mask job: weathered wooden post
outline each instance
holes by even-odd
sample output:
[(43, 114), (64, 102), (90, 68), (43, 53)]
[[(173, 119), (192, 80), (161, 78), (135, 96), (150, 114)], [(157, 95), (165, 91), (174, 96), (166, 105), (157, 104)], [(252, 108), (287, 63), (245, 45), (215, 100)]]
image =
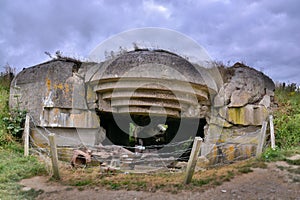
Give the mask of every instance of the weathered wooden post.
[(60, 179), (59, 169), (58, 166), (58, 157), (56, 145), (55, 139), (55, 135), (54, 133), (50, 133), (48, 137), (49, 138), (50, 148), (51, 157), (53, 173), (53, 177), (58, 180)]
[(260, 157), (262, 153), (263, 147), (265, 140), (266, 137), (267, 123), (268, 125), (267, 121), (263, 121), (262, 127), (261, 129), (261, 133), (259, 137), (258, 145), (257, 146), (256, 157)]
[(273, 116), (271, 115), (269, 116), (270, 124), (270, 131), (271, 143), (271, 147), (274, 151), (275, 147), (275, 136), (274, 129)]
[(25, 125), (23, 134), (24, 140), (24, 155), (25, 157), (29, 156), (29, 142), (30, 126), (30, 117), (28, 113), (26, 116), (25, 123)]
[(192, 149), (187, 166), (186, 173), (184, 181), (184, 184), (189, 184), (191, 182), (194, 172), (196, 164), (200, 150), (201, 145), (202, 141), (202, 138), (200, 137), (195, 137)]

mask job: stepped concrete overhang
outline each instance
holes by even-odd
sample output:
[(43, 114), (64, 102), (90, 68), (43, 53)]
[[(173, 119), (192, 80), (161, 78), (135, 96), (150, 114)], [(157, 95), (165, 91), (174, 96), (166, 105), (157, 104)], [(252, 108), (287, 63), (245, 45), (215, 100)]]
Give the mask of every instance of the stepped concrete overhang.
[[(103, 64), (102, 68), (94, 74), (90, 82), (98, 97), (98, 106), (100, 111), (120, 113), (128, 113), (146, 115), (150, 114), (159, 115), (164, 115), (176, 117), (205, 117), (203, 112), (201, 112), (201, 106), (206, 105), (210, 105), (209, 95), (213, 90), (208, 88), (202, 76), (201, 71), (196, 69), (192, 64), (185, 59), (175, 54), (164, 51), (156, 51), (140, 50), (126, 53), (118, 57)], [(200, 69), (204, 72), (204, 67)]]

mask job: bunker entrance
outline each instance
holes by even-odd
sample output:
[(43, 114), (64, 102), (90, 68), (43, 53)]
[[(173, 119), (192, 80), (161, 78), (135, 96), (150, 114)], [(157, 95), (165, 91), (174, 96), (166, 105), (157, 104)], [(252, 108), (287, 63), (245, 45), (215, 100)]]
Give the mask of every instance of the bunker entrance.
[(204, 127), (207, 123), (205, 118), (182, 118), (180, 119), (172, 117), (148, 116), (143, 115), (131, 114), (130, 117), (128, 115), (104, 112), (100, 113), (100, 124), (106, 131), (106, 138), (103, 142), (103, 145), (109, 145), (113, 144), (122, 146), (134, 152), (155, 152), (160, 151), (165, 157), (176, 156), (181, 161), (187, 161), (189, 157), (193, 143), (192, 142), (195, 136), (204, 138)]

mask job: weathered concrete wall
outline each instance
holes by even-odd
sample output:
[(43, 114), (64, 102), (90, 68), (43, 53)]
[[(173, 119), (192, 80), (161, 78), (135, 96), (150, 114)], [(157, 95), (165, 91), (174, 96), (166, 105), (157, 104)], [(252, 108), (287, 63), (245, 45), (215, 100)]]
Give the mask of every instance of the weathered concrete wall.
[[(88, 101), (86, 100), (93, 98), (93, 95), (89, 95), (90, 91), (89, 92), (85, 85), (85, 74), (80, 74), (79, 69), (82, 68), (81, 71), (89, 66), (93, 65), (89, 63), (84, 63), (83, 67), (81, 62), (71, 59), (57, 59), (36, 66), (25, 69), (16, 76), (12, 82), (11, 86), (10, 107), (18, 107), (29, 112), (35, 124), (33, 126), (49, 128), (51, 127), (53, 132), (62, 132), (68, 128), (69, 135), (81, 135), (80, 138), (84, 138), (85, 134), (90, 135), (90, 141), (85, 139), (85, 143), (92, 145), (96, 142), (97, 135), (103, 133), (100, 131), (99, 118), (95, 111), (88, 108)], [(74, 145), (74, 141), (69, 141), (64, 138), (58, 138), (58, 143), (66, 145)], [(42, 132), (47, 135), (43, 129), (35, 128), (33, 133)], [(86, 129), (86, 131), (82, 131), (81, 129)], [(43, 139), (43, 137), (35, 137), (38, 138)], [(41, 144), (45, 142), (41, 140)], [(80, 143), (80, 139), (77, 143), (76, 144)]]
[[(258, 138), (263, 121), (267, 120), (273, 103), (275, 86), (272, 80), (261, 72), (259, 72), (254, 69), (239, 63), (237, 63), (233, 66), (222, 71), (223, 73), (224, 84), (220, 88), (217, 95), (211, 100), (213, 101), (211, 118), (209, 121), (209, 127), (206, 134), (207, 141), (202, 150), (203, 155), (211, 154), (212, 150), (215, 154), (210, 156), (216, 157), (222, 153), (228, 161), (232, 160), (239, 156), (244, 156), (249, 157), (255, 153), (255, 150), (258, 143)], [(217, 154), (216, 145), (221, 143), (227, 143)]]
[(75, 63), (56, 60), (39, 65), (25, 69), (18, 74), (11, 83), (11, 87), (10, 106), (15, 107), (20, 106), (21, 110), (22, 109), (28, 110), (34, 118), (37, 123), (40, 123), (40, 114), (44, 107), (53, 107), (70, 108), (72, 100), (72, 85), (67, 84), (65, 81), (72, 75), (72, 70)]

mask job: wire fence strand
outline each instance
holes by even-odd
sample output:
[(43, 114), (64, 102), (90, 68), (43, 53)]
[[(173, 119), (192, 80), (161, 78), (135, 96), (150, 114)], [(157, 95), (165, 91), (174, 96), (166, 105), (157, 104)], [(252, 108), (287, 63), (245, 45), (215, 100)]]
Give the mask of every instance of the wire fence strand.
[[(146, 167), (156, 167), (156, 168), (169, 170), (170, 166), (174, 167), (173, 163), (177, 163), (180, 161), (188, 161), (193, 141), (192, 139), (165, 144), (157, 145), (151, 145), (141, 148), (142, 146), (107, 145), (87, 145), (78, 137), (74, 137), (56, 134), (56, 137), (66, 141), (74, 143), (78, 145), (64, 146), (58, 146), (58, 158), (64, 162), (70, 163), (74, 155), (75, 150), (91, 150), (92, 161), (100, 166), (104, 163), (108, 166), (112, 166), (116, 168), (122, 169), (122, 167), (132, 169)], [(255, 156), (256, 152), (256, 146), (254, 142), (260, 138), (258, 133), (256, 136), (243, 143), (233, 143), (227, 142), (211, 144), (210, 151), (204, 156), (204, 160), (210, 164), (210, 166), (217, 166), (229, 163), (233, 163), (242, 160)], [(49, 162), (50, 158), (49, 142), (48, 135), (53, 132), (49, 128), (37, 125), (32, 116), (30, 116), (30, 120), (32, 127), (40, 137), (46, 142), (42, 145), (30, 134), (30, 152), (37, 155), (45, 161)], [(268, 141), (264, 143), (263, 149), (270, 146), (270, 142)], [(168, 151), (159, 150), (167, 148), (171, 149)], [(51, 166), (46, 169), (51, 173)], [(235, 138), (240, 139), (241, 135)], [(269, 134), (265, 137), (268, 138)]]

